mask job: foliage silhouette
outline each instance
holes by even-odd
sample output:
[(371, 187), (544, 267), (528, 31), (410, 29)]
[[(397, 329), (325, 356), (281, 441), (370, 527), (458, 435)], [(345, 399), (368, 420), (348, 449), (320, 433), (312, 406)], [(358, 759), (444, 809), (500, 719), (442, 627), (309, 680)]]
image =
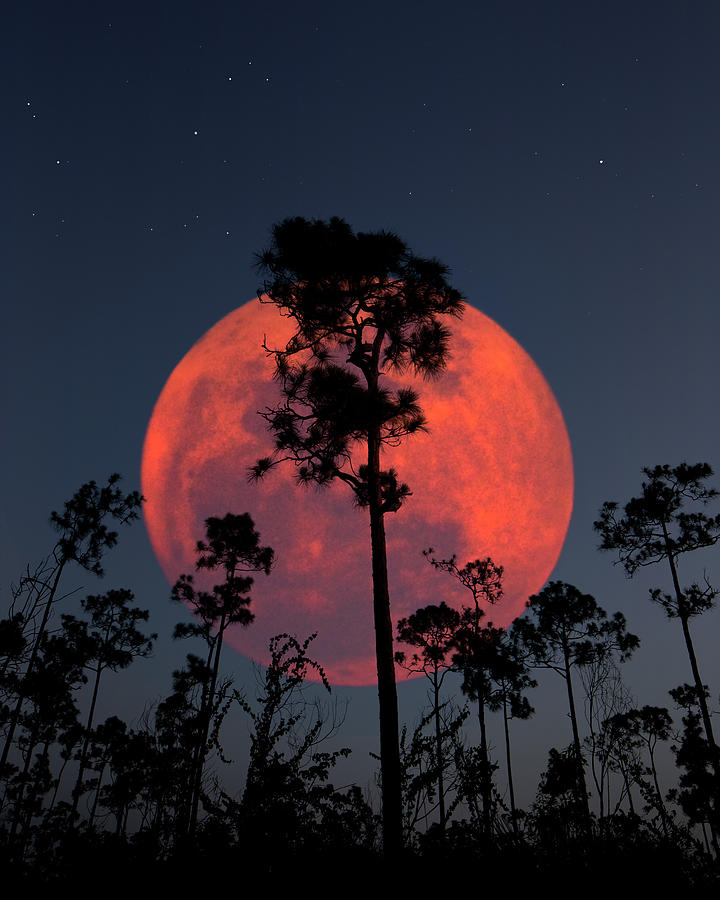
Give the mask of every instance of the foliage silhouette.
[(440, 829), (444, 832), (447, 818), (444, 777), (448, 763), (443, 752), (443, 730), (441, 720), (441, 710), (440, 693), (445, 677), (453, 664), (449, 656), (453, 649), (457, 630), (460, 624), (460, 614), (443, 601), (438, 606), (432, 605), (419, 609), (409, 617), (400, 620), (397, 625), (398, 641), (420, 649), (409, 657), (402, 651), (395, 652), (395, 662), (412, 673), (421, 673), (430, 680), (432, 692), (431, 703), (435, 729), (435, 767), (437, 775), (437, 789)]
[[(426, 733), (426, 727), (436, 719), (435, 709), (423, 712), (411, 733), (406, 725), (401, 729), (399, 742), (401, 759), (404, 839), (406, 848), (412, 847), (419, 838), (418, 829), (421, 825), (427, 827), (432, 816), (439, 811), (439, 770), (442, 766), (444, 777), (442, 782), (445, 799), (445, 817), (446, 821), (461, 802), (465, 801), (470, 790), (471, 775), (462, 767), (468, 757), (463, 755), (461, 729), (470, 712), (465, 708), (460, 709), (449, 701), (442, 704), (438, 712), (440, 723), (440, 734), (434, 726), (431, 733)], [(444, 834), (439, 822), (429, 826)], [(440, 746), (440, 753), (438, 758), (438, 741)], [(478, 789), (475, 782), (471, 788)]]
[[(462, 616), (443, 604), (420, 611), (399, 624), (399, 636), (407, 639), (402, 664), (427, 675), (435, 704), (399, 735), (405, 855), (402, 861), (380, 855), (380, 821), (358, 785), (334, 786), (330, 780), (350, 750), (334, 742), (343, 715), (314, 697), (324, 689), (305, 682), (312, 670), (326, 683), (322, 666), (308, 655), (311, 641), (280, 634), (271, 643), (271, 660), (252, 699), (218, 671), (222, 617), (250, 621), (249, 590), (227, 576), (249, 581), (252, 570), (241, 571), (240, 534), (256, 534), (249, 517), (217, 519), (197, 552), (220, 583), (204, 594), (186, 577), (177, 591), (196, 601), (197, 619), (175, 631), (201, 640), (204, 648), (173, 673), (172, 693), (158, 702), (150, 698), (141, 719), (131, 727), (114, 715), (95, 726), (95, 700), (106, 669), (122, 670), (154, 640), (140, 632), (146, 613), (133, 608), (130, 590), (89, 597), (40, 631), (52, 583), (36, 568), (22, 589), (11, 592), (10, 609), (0, 628), (0, 722), (7, 735), (19, 693), (24, 697), (0, 787), (0, 861), (5, 889), (77, 887), (78, 871), (90, 884), (104, 884), (110, 871), (115, 887), (184, 892), (207, 889), (207, 874), (221, 862), (292, 890), (352, 873), (358, 884), (397, 884), (405, 890), (445, 890), (450, 872), (459, 889), (475, 887), (480, 870), (484, 890), (505, 889), (511, 871), (514, 889), (557, 891), (558, 879), (608, 890), (707, 892), (718, 884), (713, 762), (694, 683), (670, 691), (684, 718), (677, 733), (665, 708), (636, 705), (622, 685), (616, 664), (636, 646), (621, 616), (608, 617), (575, 589), (555, 581), (545, 590), (549, 619), (541, 628), (539, 603), (507, 633), (485, 621), (486, 600), (500, 596), (501, 580), (485, 585), (490, 567), (465, 567), (469, 588), (478, 590), (466, 612), (472, 630), (464, 636)], [(529, 712), (527, 659), (583, 681), (590, 734), (586, 743), (598, 761), (597, 789), (607, 802), (592, 830), (577, 780), (577, 746), (551, 751), (534, 806), (511, 823), (502, 813), (502, 798), (492, 794), (492, 831), (485, 828), (481, 786), (487, 772), (478, 746), (467, 746), (463, 726), (468, 710), (458, 710), (443, 679), (451, 663), (464, 673), (467, 692), (482, 690), (487, 709), (503, 710), (506, 729), (511, 715)], [(251, 761), (243, 787), (233, 799), (207, 764), (197, 777), (202, 748), (229, 763), (220, 742), (220, 725), (241, 708), (250, 720)], [(659, 746), (670, 739), (679, 775), (674, 788), (663, 796)], [(666, 612), (676, 618), (707, 603), (708, 594), (694, 605), (665, 597)], [(483, 687), (462, 655), (471, 651), (486, 676)], [(268, 571), (273, 555), (256, 540), (261, 571)], [(610, 802), (610, 772), (623, 779), (615, 805)], [(194, 795), (205, 810), (188, 832)], [(567, 639), (570, 671), (559, 635), (565, 630), (577, 640)], [(440, 783), (447, 801), (438, 824)], [(532, 640), (520, 640), (529, 623), (535, 630)], [(440, 713), (441, 749), (438, 753), (436, 711)], [(439, 783), (439, 759), (447, 763)]]
[[(612, 774), (619, 773), (624, 780), (616, 802), (616, 811), (627, 799), (631, 812), (635, 812), (632, 795), (632, 785), (635, 779), (637, 755), (621, 729), (607, 723), (612, 717), (627, 712), (634, 701), (624, 683), (618, 666), (612, 655), (606, 654), (579, 668), (579, 675), (584, 691), (584, 703), (585, 719), (588, 730), (583, 742), (589, 751), (589, 766), (598, 799), (598, 827), (603, 830), (606, 826), (605, 817), (612, 804), (611, 794)], [(634, 773), (631, 777), (630, 759)]]
[(497, 565), (489, 558), (470, 561), (460, 568), (455, 554), (448, 559), (439, 559), (433, 556), (433, 549), (429, 548), (422, 552), (433, 567), (451, 574), (472, 596), (472, 605), (463, 607), (461, 618), (455, 637), (454, 666), (463, 673), (462, 691), (477, 702), (478, 718), (481, 733), (479, 746), (480, 774), (479, 782), (482, 801), (482, 819), (485, 832), (489, 836), (492, 825), (493, 793), (492, 773), (496, 767), (490, 762), (485, 712), (492, 690), (490, 672), (498, 658), (501, 630), (482, 626), (481, 621), (486, 613), (485, 607), (494, 605), (502, 599), (503, 593), (502, 583), (503, 567)]
[(713, 606), (717, 593), (706, 579), (704, 589), (697, 582), (682, 590), (678, 570), (679, 558), (685, 554), (715, 545), (720, 539), (720, 514), (711, 517), (702, 511), (719, 493), (705, 483), (714, 473), (707, 463), (681, 464), (673, 468), (666, 464), (642, 469), (646, 478), (641, 485), (641, 494), (626, 503), (621, 515), (616, 502), (605, 502), (594, 526), (603, 538), (599, 549), (617, 551), (617, 562), (623, 566), (628, 577), (633, 577), (639, 568), (667, 561), (670, 571), (673, 589), (672, 596), (657, 589), (650, 590), (651, 599), (663, 607), (668, 617), (680, 620), (714, 775), (712, 794), (716, 812), (720, 814), (720, 751), (714, 736), (711, 718), (688, 621)]
[(11, 609), (9, 618), (13, 625), (16, 652), (18, 647), (17, 628), (27, 629), (30, 639), (25, 641), (30, 650), (24, 669), (24, 676), (15, 681), (15, 705), (9, 717), (8, 727), (0, 760), (0, 779), (3, 776), (25, 698), (25, 685), (32, 675), (53, 608), (57, 598), (62, 575), (68, 563), (74, 562), (82, 568), (100, 577), (104, 574), (102, 559), (105, 552), (117, 544), (118, 533), (108, 528), (108, 520), (114, 520), (121, 524), (126, 524), (138, 518), (138, 511), (144, 498), (136, 491), (124, 494), (118, 486), (120, 474), (112, 474), (105, 485), (100, 489), (94, 480), (83, 484), (65, 504), (62, 512), (52, 511), (51, 524), (60, 535), (49, 557), (21, 584), (14, 597), (14, 605), (22, 597), (22, 610)]
[(203, 769), (208, 750), (208, 740), (212, 722), (220, 707), (220, 698), (217, 691), (220, 660), (225, 631), (233, 625), (249, 625), (255, 616), (248, 609), (253, 578), (246, 573), (270, 572), (274, 557), (273, 548), (260, 546), (260, 537), (249, 514), (236, 515), (229, 513), (223, 518), (211, 517), (206, 520), (206, 541), (197, 542), (197, 569), (212, 572), (219, 570), (224, 574), (224, 580), (209, 591), (197, 589), (192, 575), (182, 575), (173, 587), (172, 598), (189, 606), (201, 621), (198, 625), (178, 625), (175, 636), (184, 637), (194, 633), (203, 637), (209, 647), (206, 665), (207, 677), (203, 687), (199, 721), (199, 731), (194, 766), (194, 779), (191, 794), (188, 828), (190, 835), (194, 831), (198, 817)]
[(513, 774), (509, 723), (511, 719), (527, 720), (534, 712), (534, 710), (524, 692), (537, 686), (537, 681), (530, 676), (526, 657), (519, 645), (507, 632), (501, 631), (495, 649), (496, 653), (488, 672), (492, 685), (487, 702), (489, 709), (495, 711), (502, 710), (511, 821), (514, 834), (517, 838), (519, 834), (519, 813), (516, 803)]
[(25, 699), (19, 721), (22, 728), (18, 744), (22, 766), (8, 784), (6, 799), (11, 801), (13, 810), (8, 840), (16, 859), (23, 859), (32, 820), (40, 814), (42, 798), (51, 786), (49, 748), (63, 731), (69, 731), (74, 725), (78, 711), (73, 695), (74, 690), (87, 681), (83, 671), (85, 659), (82, 651), (67, 634), (51, 635), (46, 632), (41, 638), (33, 669), (23, 682)]
[[(694, 685), (683, 684), (669, 692), (676, 704), (685, 711), (682, 720), (683, 730), (679, 738), (679, 743), (673, 746), (676, 762), (679, 767), (685, 770), (678, 779), (680, 789), (673, 789), (669, 796), (678, 802), (690, 822), (702, 825), (704, 830), (704, 822), (709, 825), (713, 849), (717, 859), (718, 851), (718, 833), (720, 829), (714, 791), (713, 753), (701, 726), (701, 708), (697, 690)], [(703, 695), (706, 702), (708, 698), (707, 688), (703, 686)]]
[(279, 634), (269, 640), (270, 661), (259, 681), (259, 693), (253, 703), (236, 690), (232, 698), (248, 716), (252, 724), (249, 764), (244, 792), (239, 803), (223, 793), (223, 815), (227, 817), (243, 846), (251, 849), (256, 859), (269, 866), (279, 849), (297, 858), (322, 852), (339, 853), (354, 845), (372, 847), (377, 826), (374, 814), (356, 787), (344, 791), (336, 789), (328, 779), (338, 761), (350, 755), (350, 749), (322, 750), (322, 745), (334, 736), (344, 720), (344, 713), (306, 697), (306, 678), (313, 671), (329, 693), (330, 687), (323, 668), (307, 653), (316, 633), (301, 642), (293, 635)]
[(459, 317), (463, 308), (461, 295), (446, 282), (447, 268), (435, 260), (415, 256), (397, 235), (387, 232), (356, 233), (339, 217), (326, 221), (291, 218), (273, 226), (271, 246), (257, 257), (259, 267), (267, 276), (263, 291), (281, 314), (294, 320), (295, 331), (285, 348), (266, 348), (274, 357), (283, 397), (278, 405), (261, 413), (275, 438), (275, 451), (251, 467), (250, 478), (258, 479), (283, 460), (295, 464), (298, 483), (324, 486), (338, 479), (351, 487), (356, 504), (369, 510), (380, 727), (384, 844), (390, 856), (399, 851), (402, 842), (401, 781), (398, 741), (398, 720), (384, 518), (386, 513), (398, 511), (411, 491), (394, 470), (383, 466), (381, 452), (427, 427), (415, 390), (405, 387), (392, 390), (383, 383), (387, 374), (401, 375), (409, 369), (426, 378), (442, 375), (449, 353), (450, 332), (442, 322), (442, 316)]
[(102, 674), (107, 670), (116, 672), (129, 666), (135, 658), (147, 657), (152, 651), (153, 641), (157, 639), (156, 633), (147, 636), (138, 630), (137, 625), (148, 620), (149, 611), (130, 606), (135, 597), (130, 590), (110, 590), (105, 595), (90, 595), (82, 601), (82, 609), (91, 617), (89, 622), (77, 619), (73, 616), (62, 615), (63, 627), (76, 645), (82, 647), (85, 668), (95, 674), (76, 783), (73, 792), (71, 815), (74, 819), (83, 790), (83, 779), (87, 764), (94, 717)]
[[(669, 838), (671, 833), (672, 818), (665, 804), (660, 786), (656, 757), (656, 748), (659, 741), (668, 741), (672, 732), (672, 718), (666, 708), (645, 705), (641, 708), (633, 708), (609, 717), (606, 722), (607, 730), (616, 737), (616, 747), (624, 737), (624, 758), (627, 760), (628, 750), (644, 748), (647, 752), (650, 765), (645, 768), (644, 773), (635, 766), (633, 774), (640, 786), (647, 804), (644, 812), (656, 809), (664, 835)], [(651, 775), (652, 783), (646, 781), (642, 774)], [(628, 783), (628, 795), (631, 789)]]
[(579, 838), (588, 838), (591, 816), (587, 802), (587, 795), (580, 792), (578, 769), (578, 760), (576, 748), (572, 745), (561, 751), (551, 747), (548, 756), (547, 768), (541, 776), (536, 799), (533, 809), (533, 817), (538, 836), (546, 848), (558, 849), (575, 841)]
[[(581, 592), (575, 586), (552, 580), (538, 595), (533, 595), (526, 604), (529, 615), (515, 621), (513, 631), (514, 637), (528, 653), (533, 666), (552, 669), (565, 680), (573, 739), (570, 759), (574, 757), (576, 778), (577, 802), (585, 812), (586, 828), (590, 828), (590, 812), (572, 680), (572, 669), (590, 664), (595, 660), (616, 653), (621, 661), (629, 657), (639, 644), (638, 637), (626, 631), (625, 617), (618, 612), (610, 619), (592, 596)], [(559, 756), (554, 762), (560, 762)]]

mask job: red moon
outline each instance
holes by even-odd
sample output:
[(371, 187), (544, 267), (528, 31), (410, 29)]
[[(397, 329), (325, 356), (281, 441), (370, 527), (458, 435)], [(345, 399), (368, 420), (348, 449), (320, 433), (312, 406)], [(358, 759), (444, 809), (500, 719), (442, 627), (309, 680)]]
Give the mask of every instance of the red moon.
[[(264, 335), (270, 347), (284, 347), (293, 329), (275, 306), (254, 300), (225, 316), (188, 351), (167, 380), (152, 413), (143, 448), (142, 477), (146, 524), (154, 551), (169, 582), (195, 570), (195, 545), (204, 535), (205, 518), (249, 511), (264, 544), (274, 547), (277, 561), (269, 577), (257, 575), (252, 591), (253, 625), (233, 631), (226, 640), (239, 652), (266, 663), (268, 638), (279, 632), (295, 633), (301, 640), (318, 631), (311, 653), (335, 684), (364, 685), (376, 682), (371, 590), (370, 534), (367, 510), (354, 508), (349, 487), (339, 482), (321, 490), (296, 485), (292, 462), (276, 467), (258, 484), (247, 483), (247, 467), (272, 451), (272, 437), (257, 412), (276, 403), (281, 391), (272, 378), (274, 361), (261, 349)], [(569, 439), (559, 406), (541, 372), (526, 352), (495, 322), (468, 304), (463, 319), (452, 324), (451, 358), (445, 374), (433, 383), (403, 376), (402, 384), (415, 384), (430, 433), (413, 435), (384, 453), (383, 466), (393, 466), (414, 492), (398, 512), (386, 515), (390, 594), (394, 623), (421, 607), (444, 600), (458, 607), (471, 599), (449, 574), (432, 569), (421, 551), (432, 546), (439, 559), (456, 554), (459, 564), (488, 556), (504, 568), (504, 600), (487, 614), (496, 625), (507, 625), (522, 612), (528, 596), (540, 590), (554, 568), (563, 544), (572, 511), (573, 471)]]

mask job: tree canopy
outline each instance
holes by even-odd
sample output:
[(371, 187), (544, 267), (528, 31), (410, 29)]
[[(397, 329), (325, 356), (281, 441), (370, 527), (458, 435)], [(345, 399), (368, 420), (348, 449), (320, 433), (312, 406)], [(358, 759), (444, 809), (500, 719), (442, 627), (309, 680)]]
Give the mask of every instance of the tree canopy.
[(447, 282), (448, 268), (436, 260), (416, 256), (398, 235), (385, 231), (356, 233), (343, 219), (311, 220), (289, 217), (273, 227), (271, 245), (256, 258), (267, 278), (258, 299), (275, 304), (282, 315), (293, 320), (296, 329), (284, 348), (264, 347), (275, 358), (275, 376), (282, 389), (280, 403), (261, 412), (274, 438), (274, 451), (251, 466), (248, 478), (257, 480), (282, 461), (293, 462), (299, 483), (323, 486), (339, 479), (351, 488), (356, 505), (369, 509), (380, 727), (384, 845), (392, 856), (402, 844), (402, 810), (398, 720), (384, 518), (385, 513), (398, 511), (411, 492), (392, 467), (386, 467), (380, 453), (427, 427), (416, 390), (409, 386), (391, 387), (386, 377), (412, 371), (423, 378), (439, 377), (447, 363), (451, 334), (442, 317), (459, 317), (463, 310), (462, 295)]

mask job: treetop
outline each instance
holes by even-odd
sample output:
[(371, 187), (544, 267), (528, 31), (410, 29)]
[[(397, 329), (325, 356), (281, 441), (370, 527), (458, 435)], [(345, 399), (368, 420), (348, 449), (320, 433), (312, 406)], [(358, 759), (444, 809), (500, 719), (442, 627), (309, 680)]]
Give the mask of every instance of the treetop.
[[(448, 267), (437, 260), (414, 255), (399, 235), (386, 231), (355, 233), (348, 223), (334, 216), (328, 222), (297, 217), (285, 219), (273, 227), (270, 247), (256, 255), (257, 268), (268, 276), (259, 295), (261, 302), (274, 302), (283, 314), (296, 320), (297, 331), (284, 350), (272, 350), (280, 366), (280, 357), (311, 348), (317, 361), (326, 361), (330, 345), (344, 346), (351, 352), (349, 361), (364, 370), (373, 362), (377, 365), (381, 349), (382, 363), (399, 372), (411, 368), (422, 377), (435, 377), (445, 368), (450, 332), (438, 319), (439, 315), (462, 316), (463, 296), (447, 282)], [(375, 345), (376, 333), (381, 333), (381, 347)]]
[(703, 483), (714, 474), (708, 463), (682, 464), (676, 466), (660, 465), (642, 470), (647, 479), (642, 482), (640, 495), (629, 500), (623, 508), (624, 515), (619, 513), (619, 504), (614, 501), (604, 503), (593, 528), (602, 535), (601, 550), (618, 550), (617, 564), (622, 564), (628, 576), (632, 577), (639, 567), (653, 564), (668, 556), (676, 558), (679, 554), (715, 544), (720, 538), (720, 515), (711, 517), (696, 509), (687, 511), (683, 508), (690, 504), (706, 506), (719, 492)]
[(74, 560), (81, 566), (99, 576), (103, 576), (103, 569), (100, 562), (105, 550), (114, 547), (117, 542), (117, 532), (109, 529), (105, 522), (109, 516), (124, 525), (138, 518), (138, 512), (144, 499), (137, 490), (124, 495), (118, 486), (121, 476), (115, 473), (109, 476), (107, 484), (100, 488), (94, 480), (83, 484), (65, 504), (62, 514), (54, 510), (51, 514), (51, 523), (60, 534), (56, 550), (60, 561)]

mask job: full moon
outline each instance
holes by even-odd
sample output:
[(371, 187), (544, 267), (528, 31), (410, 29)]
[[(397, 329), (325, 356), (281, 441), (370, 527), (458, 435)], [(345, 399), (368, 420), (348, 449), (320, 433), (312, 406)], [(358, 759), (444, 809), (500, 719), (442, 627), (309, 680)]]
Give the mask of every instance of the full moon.
[[(376, 683), (372, 598), (369, 517), (366, 509), (356, 509), (350, 489), (339, 481), (324, 489), (298, 486), (291, 461), (274, 468), (260, 483), (247, 483), (248, 467), (273, 451), (272, 437), (258, 412), (279, 402), (280, 388), (273, 378), (274, 363), (261, 346), (285, 347), (293, 326), (273, 305), (255, 300), (226, 315), (190, 348), (169, 377), (157, 401), (146, 434), (142, 459), (142, 492), (146, 498), (145, 521), (156, 556), (169, 582), (195, 571), (195, 543), (203, 537), (206, 517), (249, 512), (264, 544), (274, 547), (277, 562), (269, 576), (257, 575), (251, 592), (254, 623), (230, 632), (226, 639), (238, 652), (266, 664), (268, 638), (285, 631), (301, 639), (318, 632), (310, 651), (334, 684), (361, 685)], [(559, 406), (540, 370), (517, 342), (488, 317), (467, 304), (462, 320), (452, 322), (451, 357), (446, 371), (438, 380), (426, 382), (409, 374), (398, 381), (416, 388), (430, 429), (385, 449), (382, 466), (395, 468), (413, 492), (400, 510), (385, 515), (391, 604), (394, 622), (442, 599), (457, 608), (471, 597), (449, 574), (432, 569), (421, 552), (431, 546), (439, 559), (456, 555), (458, 564), (487, 557), (504, 567), (504, 600), (488, 610), (487, 621), (506, 626), (523, 611), (528, 596), (540, 590), (553, 570), (564, 541), (572, 510), (573, 472), (569, 439)], [(365, 446), (358, 446), (358, 464)]]

